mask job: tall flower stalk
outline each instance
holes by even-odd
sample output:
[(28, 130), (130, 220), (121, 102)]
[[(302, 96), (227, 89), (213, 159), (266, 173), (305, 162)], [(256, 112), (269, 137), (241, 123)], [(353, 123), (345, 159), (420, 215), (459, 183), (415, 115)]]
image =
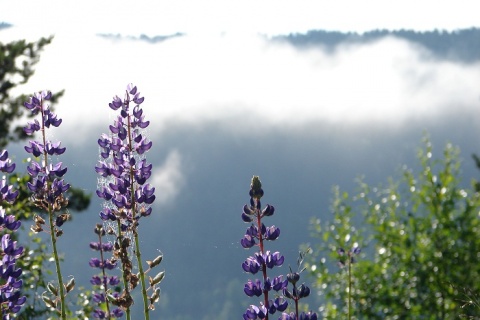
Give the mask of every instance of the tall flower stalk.
[(268, 204), (262, 211), (260, 200), (264, 193), (262, 189), (260, 180), (258, 176), (254, 176), (252, 179), (249, 193), (250, 197), (250, 205), (245, 205), (243, 209), (242, 220), (247, 223), (251, 223), (251, 227), (247, 228), (244, 238), (240, 242), (244, 248), (258, 247), (258, 251), (252, 256), (248, 257), (242, 265), (244, 271), (254, 275), (261, 271), (262, 279), (248, 280), (244, 287), (245, 294), (250, 297), (254, 296), (259, 297), (263, 295), (263, 301), (258, 305), (251, 305), (243, 315), (243, 319), (247, 320), (252, 319), (269, 319), (269, 314), (273, 314), (277, 311), (282, 312), (288, 307), (288, 302), (283, 296), (277, 295), (274, 299), (270, 299), (269, 293), (273, 290), (279, 292), (286, 288), (288, 283), (287, 279), (284, 280), (282, 275), (270, 279), (267, 274), (267, 270), (283, 264), (285, 258), (278, 252), (272, 253), (265, 249), (265, 241), (275, 241), (280, 236), (280, 229), (274, 226), (267, 227), (263, 224), (262, 219), (274, 215), (274, 207)]
[(117, 292), (110, 290), (116, 287), (120, 282), (117, 276), (108, 276), (106, 270), (111, 270), (117, 268), (117, 261), (112, 258), (112, 259), (105, 258), (105, 253), (113, 251), (113, 244), (110, 242), (103, 242), (103, 237), (107, 234), (101, 223), (97, 224), (94, 230), (98, 237), (98, 242), (90, 242), (90, 248), (100, 253), (100, 259), (96, 258), (92, 258), (89, 263), (92, 268), (97, 268), (101, 270), (101, 274), (93, 276), (90, 281), (95, 287), (99, 288), (99, 292), (93, 294), (93, 301), (100, 306), (93, 311), (93, 317), (99, 319), (109, 319), (122, 317), (124, 313), (121, 308), (112, 308), (109, 298), (111, 297), (115, 300), (119, 296)]
[[(62, 319), (66, 319), (66, 312), (65, 295), (75, 287), (73, 278), (64, 286), (60, 265), (60, 259), (57, 250), (57, 240), (64, 233), (60, 227), (69, 219), (69, 214), (64, 210), (68, 204), (68, 200), (65, 196), (65, 192), (69, 189), (70, 185), (64, 182), (62, 178), (67, 171), (66, 167), (62, 168), (62, 162), (54, 163), (52, 157), (62, 155), (67, 148), (61, 147), (61, 141), (53, 142), (47, 139), (47, 130), (51, 127), (57, 127), (63, 122), (50, 110), (46, 101), (51, 100), (52, 96), (51, 92), (43, 91), (34, 94), (24, 106), (31, 111), (33, 115), (40, 115), (32, 122), (28, 123), (24, 130), (27, 135), (32, 135), (40, 131), (40, 140), (30, 140), (25, 150), (33, 156), (27, 169), (28, 173), (31, 177), (31, 181), (27, 185), (32, 194), (32, 199), (35, 206), (46, 213), (48, 218), (48, 226), (45, 226), (45, 220), (40, 216), (35, 216), (35, 224), (31, 229), (35, 232), (45, 231), (49, 233), (55, 262), (58, 285), (49, 284), (48, 288), (53, 297), (44, 295), (43, 299), (48, 307), (56, 308)], [(60, 301), (60, 308), (57, 307)]]
[[(16, 231), (20, 227), (21, 222), (17, 220), (14, 215), (7, 215), (5, 210), (1, 204), (5, 202), (10, 204), (14, 203), (19, 193), (18, 190), (14, 190), (12, 186), (7, 183), (4, 176), (0, 183), (0, 216), (0, 231), (2, 235), (1, 240), (0, 259), (0, 319), (8, 319), (19, 312), (26, 300), (26, 296), (21, 296), (21, 290), (23, 282), (20, 278), (22, 274), (22, 269), (16, 267), (16, 262), (20, 257), (24, 251), (23, 247), (17, 247), (17, 241), (12, 240), (11, 233)], [(13, 173), (15, 166), (8, 157), (8, 153), (5, 149), (0, 152), (0, 172), (5, 173)]]
[(354, 257), (360, 253), (361, 250), (356, 243), (350, 250), (346, 251), (342, 248), (338, 249), (338, 253), (340, 258), (338, 263), (341, 268), (347, 267), (348, 286), (347, 293), (347, 319), (352, 319), (353, 313), (352, 291), (353, 289), (352, 266), (356, 261)]
[(288, 282), (293, 286), (291, 291), (286, 287), (283, 292), (286, 298), (290, 299), (294, 302), (295, 308), (295, 312), (285, 313), (282, 314), (281, 320), (317, 320), (317, 315), (314, 311), (304, 312), (299, 312), (299, 303), (300, 299), (310, 296), (310, 288), (303, 283), (297, 286), (300, 279), (300, 275), (306, 268), (301, 268), (304, 258), (307, 252), (300, 252), (299, 257), (297, 261), (297, 271), (294, 272), (290, 267), (290, 273), (287, 274), (287, 278)]
[[(149, 287), (146, 282), (146, 273), (161, 262), (162, 255), (151, 261), (147, 261), (149, 267), (146, 271), (142, 262), (139, 235), (139, 229), (140, 219), (149, 216), (152, 211), (151, 205), (155, 199), (155, 189), (147, 182), (151, 175), (152, 164), (148, 164), (144, 154), (151, 149), (152, 143), (145, 135), (144, 129), (148, 127), (150, 121), (145, 121), (141, 105), (144, 99), (137, 90), (137, 87), (130, 84), (127, 88), (123, 100), (116, 95), (108, 106), (113, 110), (120, 111), (113, 124), (109, 126), (109, 134), (103, 134), (98, 141), (100, 148), (100, 159), (95, 169), (100, 176), (97, 195), (104, 200), (104, 207), (100, 214), (101, 220), (110, 221), (106, 232), (116, 235), (113, 252), (114, 258), (120, 260), (123, 278), (124, 289), (120, 297), (113, 299), (113, 303), (125, 309), (127, 319), (130, 319), (130, 307), (133, 302), (131, 292), (140, 281), (143, 300), (143, 307), (145, 319), (149, 319), (149, 311), (154, 309), (154, 303), (159, 300), (160, 291), (158, 285), (165, 275), (163, 270), (154, 277), (149, 277)], [(134, 255), (138, 268), (138, 272), (134, 272), (133, 268), (132, 255)], [(152, 292), (149, 298), (147, 290)]]

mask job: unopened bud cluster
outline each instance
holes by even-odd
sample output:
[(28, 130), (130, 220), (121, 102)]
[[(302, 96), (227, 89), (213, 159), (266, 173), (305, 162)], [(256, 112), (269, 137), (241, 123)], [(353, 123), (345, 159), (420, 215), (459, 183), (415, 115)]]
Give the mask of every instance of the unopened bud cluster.
[(306, 252), (300, 252), (299, 258), (297, 260), (297, 271), (293, 272), (290, 268), (290, 273), (287, 274), (287, 279), (289, 283), (292, 287), (292, 290), (286, 287), (283, 292), (284, 296), (289, 299), (292, 300), (295, 306), (295, 312), (283, 313), (280, 319), (285, 320), (317, 320), (317, 315), (314, 311), (304, 312), (299, 312), (299, 301), (304, 298), (308, 297), (310, 294), (310, 288), (304, 283), (297, 285), (300, 280), (301, 274), (306, 268), (300, 269), (303, 262)]

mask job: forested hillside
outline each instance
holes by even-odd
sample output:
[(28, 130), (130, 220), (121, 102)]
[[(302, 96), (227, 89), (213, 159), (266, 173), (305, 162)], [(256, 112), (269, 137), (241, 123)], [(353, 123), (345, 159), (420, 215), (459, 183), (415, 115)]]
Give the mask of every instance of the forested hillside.
[(335, 50), (339, 45), (372, 42), (390, 36), (404, 39), (424, 47), (430, 51), (438, 58), (465, 62), (470, 63), (480, 60), (480, 29), (473, 28), (450, 32), (438, 30), (423, 32), (419, 32), (411, 30), (398, 30), (394, 31), (384, 30), (375, 30), (361, 34), (353, 32), (345, 33), (335, 31), (313, 30), (303, 34), (295, 33), (283, 36), (273, 37), (278, 41), (286, 41), (293, 44), (298, 47), (309, 48), (317, 46), (322, 46), (330, 50)]

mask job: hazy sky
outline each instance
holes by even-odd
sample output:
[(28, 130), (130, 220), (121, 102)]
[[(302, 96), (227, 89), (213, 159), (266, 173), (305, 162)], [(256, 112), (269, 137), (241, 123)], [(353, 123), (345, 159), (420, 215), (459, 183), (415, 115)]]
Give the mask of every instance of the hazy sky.
[(422, 1), (410, 0), (395, 1), (373, 0), (341, 0), (333, 1), (311, 0), (306, 1), (280, 0), (255, 1), (251, 0), (234, 1), (230, 0), (208, 0), (148, 1), (144, 0), (130, 1), (101, 1), (23, 0), (1, 0), (0, 5), (0, 20), (41, 32), (61, 32), (81, 29), (96, 32), (126, 33), (136, 35), (142, 33), (149, 35), (168, 34), (178, 32), (193, 33), (214, 32), (239, 32), (273, 34), (296, 32), (304, 32), (310, 29), (321, 29), (345, 31), (366, 31), (379, 28), (429, 30), (436, 28), (449, 30), (479, 26), (477, 0), (426, 0)]
[[(397, 128), (412, 120), (420, 121), (478, 107), (480, 95), (480, 65), (440, 61), (420, 47), (399, 39), (389, 38), (374, 43), (339, 46), (333, 54), (322, 49), (300, 50), (288, 44), (273, 43), (257, 33), (282, 34), (318, 29), (349, 31), (363, 31), (381, 28), (426, 30), (467, 28), (480, 25), (474, 1), (183, 1), (20, 1), (0, 0), (0, 21), (11, 23), (14, 27), (0, 31), (0, 39), (6, 41), (25, 37), (34, 40), (41, 36), (55, 35), (54, 41), (43, 52), (34, 77), (21, 89), (22, 93), (48, 89), (53, 91), (66, 89), (59, 111), (65, 123), (59, 134), (66, 144), (81, 145), (93, 141), (105, 126), (105, 117), (112, 117), (108, 105), (113, 95), (122, 93), (127, 83), (134, 82), (146, 98), (144, 106), (146, 116), (154, 119), (150, 130), (154, 136), (161, 136), (170, 123), (199, 127), (212, 122), (243, 135), (249, 135), (258, 130), (281, 128), (285, 130), (324, 120), (334, 123), (372, 122)], [(170, 178), (182, 181), (184, 153), (172, 149), (155, 181), (167, 187)], [(97, 33), (164, 35), (183, 32), (185, 36), (154, 44), (131, 40), (116, 41), (97, 37)], [(165, 194), (176, 195), (175, 190), (165, 190)]]

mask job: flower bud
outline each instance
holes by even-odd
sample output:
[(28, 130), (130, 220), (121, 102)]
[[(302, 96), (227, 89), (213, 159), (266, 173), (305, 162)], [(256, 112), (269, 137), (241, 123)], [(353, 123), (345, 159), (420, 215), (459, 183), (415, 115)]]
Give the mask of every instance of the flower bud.
[(308, 297), (310, 293), (310, 289), (304, 284), (303, 284), (299, 287), (298, 292), (298, 296), (299, 298), (303, 298)]
[(160, 296), (160, 290), (158, 287), (154, 292), (150, 298), (150, 303), (152, 304), (158, 301)]
[(295, 272), (296, 273), (291, 273), (287, 274), (287, 280), (294, 285), (297, 283), (300, 278), (300, 277), (299, 273)]
[(251, 209), (248, 205), (244, 205), (243, 209), (243, 213), (247, 215), (253, 215), (255, 213), (254, 210)]
[(262, 197), (264, 193), (261, 187), (261, 183), (259, 177), (257, 176), (253, 176), (251, 183), (250, 197), (254, 198), (258, 200)]
[(146, 261), (146, 262), (149, 266), (149, 268), (152, 268), (160, 264), (163, 259), (163, 255), (160, 255), (157, 257), (152, 261)]
[(244, 211), (241, 216), (243, 221), (247, 223), (254, 221), (252, 220), (254, 219), (250, 216), (246, 214), (245, 213)]
[(153, 279), (150, 276), (149, 278), (150, 286), (152, 286), (152, 287), (157, 284), (161, 282), (165, 276), (165, 271), (162, 271), (156, 275)]
[(75, 286), (75, 279), (73, 278), (66, 284), (65, 288), (67, 293), (71, 291)]
[(43, 228), (39, 225), (32, 225), (30, 228), (31, 231), (35, 233), (39, 233), (39, 232), (43, 231)]
[(55, 234), (57, 238), (61, 236), (62, 234), (63, 236), (63, 230), (59, 229), (56, 229), (55, 232)]
[(35, 215), (34, 218), (35, 223), (38, 224), (45, 224), (45, 220), (40, 216), (39, 215)]
[(48, 296), (42, 295), (42, 299), (45, 303), (47, 307), (52, 308), (56, 308), (56, 302), (49, 298)]
[(58, 291), (56, 287), (50, 282), (47, 284), (47, 288), (53, 295), (57, 296), (58, 295)]
[(106, 232), (105, 233), (105, 229), (104, 229), (102, 224), (97, 224), (94, 230), (95, 233), (99, 235), (104, 236)]
[(275, 208), (272, 206), (267, 204), (267, 206), (263, 209), (262, 214), (264, 216), (272, 216), (274, 214)]
[(65, 213), (57, 216), (55, 224), (57, 225), (55, 226), (61, 227), (65, 221), (66, 221), (70, 218), (70, 214)]

